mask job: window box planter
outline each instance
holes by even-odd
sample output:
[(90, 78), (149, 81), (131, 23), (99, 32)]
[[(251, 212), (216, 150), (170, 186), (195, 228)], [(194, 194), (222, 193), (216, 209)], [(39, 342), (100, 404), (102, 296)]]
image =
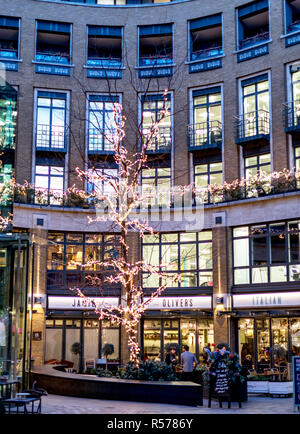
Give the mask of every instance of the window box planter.
[(278, 382), (274, 381), (276, 382), (269, 382), (269, 394), (274, 397), (288, 397), (288, 396), (293, 394), (293, 383), (292, 381), (284, 382)]
[(248, 379), (247, 386), (247, 391), (249, 395), (249, 393), (264, 394), (268, 394), (269, 392), (269, 381), (252, 381)]

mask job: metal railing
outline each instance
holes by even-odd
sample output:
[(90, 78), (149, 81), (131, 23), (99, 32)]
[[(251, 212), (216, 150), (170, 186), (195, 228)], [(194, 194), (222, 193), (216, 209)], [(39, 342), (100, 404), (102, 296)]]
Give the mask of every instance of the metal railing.
[(167, 65), (173, 63), (172, 55), (150, 55), (148, 56), (140, 56), (139, 61), (139, 65), (142, 66), (156, 66)]
[(294, 22), (289, 25), (288, 25), (287, 29), (287, 33), (295, 32), (296, 31), (300, 31), (300, 20), (295, 20)]
[[(158, 129), (157, 134), (152, 135), (152, 131), (147, 129), (148, 128), (143, 128), (144, 139), (143, 141), (147, 146), (147, 151), (152, 152), (170, 152), (172, 147), (172, 131), (171, 127), (158, 127)], [(148, 134), (153, 136), (149, 139), (146, 138)]]
[(66, 130), (65, 126), (49, 125), (38, 124), (36, 131), (36, 147), (45, 149), (45, 150), (53, 148), (54, 149), (59, 149), (63, 150), (66, 146)]
[(236, 121), (237, 130), (236, 134), (237, 140), (245, 140), (256, 137), (261, 136), (268, 136), (270, 131), (270, 119), (269, 112), (262, 110), (259, 110), (247, 113), (246, 113), (237, 117), (237, 123)]
[(218, 56), (223, 54), (223, 50), (222, 46), (217, 46), (213, 47), (214, 46), (211, 47), (206, 49), (195, 51), (191, 53), (191, 61), (200, 60), (209, 57), (213, 57)]
[(300, 100), (297, 100), (284, 104), (284, 110), (285, 128), (289, 130), (300, 130)]
[(215, 120), (213, 121), (205, 122), (193, 124), (188, 126), (189, 148), (197, 149), (209, 147), (220, 147), (222, 144), (222, 122)]
[(17, 59), (18, 57), (18, 51), (15, 49), (11, 49), (1, 48), (1, 45), (0, 47), (0, 57), (10, 59)]
[(266, 41), (269, 40), (269, 32), (262, 32), (250, 37), (246, 38), (239, 41), (239, 49), (242, 49), (247, 48)]
[(87, 60), (87, 65), (93, 66), (108, 67), (115, 67), (117, 68), (122, 66), (122, 62), (121, 58), (98, 57), (93, 57), (89, 56)]
[(105, 131), (101, 132), (100, 133), (99, 128), (89, 128), (88, 135), (88, 151), (91, 152), (113, 152), (114, 150), (114, 136), (118, 135), (117, 134), (117, 131), (112, 129)]
[(54, 63), (69, 64), (70, 62), (70, 56), (68, 53), (62, 52), (62, 53), (58, 51), (57, 52), (53, 50), (53, 52), (49, 51), (37, 51), (35, 60), (38, 62), (49, 63)]

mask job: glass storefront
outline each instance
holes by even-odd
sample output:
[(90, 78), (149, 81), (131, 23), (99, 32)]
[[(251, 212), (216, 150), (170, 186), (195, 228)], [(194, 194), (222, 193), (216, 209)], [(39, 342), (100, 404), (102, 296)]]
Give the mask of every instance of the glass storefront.
[(292, 360), (292, 356), (300, 355), (300, 317), (296, 318), (275, 317), (273, 318), (240, 318), (238, 321), (238, 344), (239, 354), (242, 365), (246, 366), (250, 369), (254, 369), (258, 373), (264, 373), (265, 369), (274, 368), (287, 369), (288, 365)]
[(143, 350), (144, 360), (150, 359), (157, 360), (164, 360), (167, 353), (168, 344), (176, 344), (181, 351), (182, 345), (188, 345), (191, 351), (196, 355), (197, 359), (202, 356), (204, 347), (209, 344), (213, 344), (214, 340), (213, 323), (213, 319), (200, 319), (193, 317), (189, 318), (181, 318), (161, 319), (157, 318), (153, 319), (144, 319), (143, 324)]
[(23, 380), (25, 372), (27, 368), (26, 361), (27, 351), (26, 347), (27, 305), (27, 273), (28, 251), (28, 241), (26, 235), (11, 235), (8, 234), (0, 236), (0, 376)]
[[(106, 343), (114, 345), (114, 353), (107, 358), (114, 361), (119, 361), (120, 355), (120, 330), (119, 326), (111, 323), (107, 320), (100, 321), (97, 319), (84, 319), (80, 318), (74, 319), (59, 318), (53, 319), (48, 317), (46, 321), (46, 338), (45, 363), (51, 363), (65, 361), (73, 365), (74, 370), (81, 372), (85, 370), (85, 362), (88, 360), (94, 360), (95, 362), (102, 357), (102, 349)], [(73, 354), (72, 347), (74, 343), (79, 343), (81, 350), (80, 354)]]

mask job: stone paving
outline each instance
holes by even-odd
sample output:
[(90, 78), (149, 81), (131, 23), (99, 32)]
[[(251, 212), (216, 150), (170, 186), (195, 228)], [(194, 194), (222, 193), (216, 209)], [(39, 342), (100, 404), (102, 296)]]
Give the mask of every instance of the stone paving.
[(217, 402), (212, 402), (212, 406), (209, 410), (207, 406), (207, 400), (204, 399), (204, 403), (203, 407), (194, 407), (179, 405), (148, 403), (117, 401), (91, 399), (53, 395), (49, 395), (42, 398), (42, 413), (45, 414), (165, 414), (169, 415), (180, 414), (294, 414), (293, 402), (293, 398), (281, 398), (249, 397), (248, 402), (242, 403), (242, 409), (238, 409), (238, 403), (232, 403), (232, 408), (228, 410), (226, 402), (223, 405), (223, 409), (220, 409)]

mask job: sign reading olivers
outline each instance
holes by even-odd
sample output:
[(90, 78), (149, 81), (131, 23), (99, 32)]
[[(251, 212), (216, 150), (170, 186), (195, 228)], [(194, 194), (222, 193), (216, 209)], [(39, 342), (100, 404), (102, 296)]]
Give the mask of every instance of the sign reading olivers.
[[(211, 309), (212, 301), (212, 296), (193, 296), (191, 297), (158, 297), (152, 300), (149, 304), (147, 308), (150, 309), (181, 309), (179, 310), (186, 309)], [(150, 298), (145, 297), (144, 300), (148, 300)]]

